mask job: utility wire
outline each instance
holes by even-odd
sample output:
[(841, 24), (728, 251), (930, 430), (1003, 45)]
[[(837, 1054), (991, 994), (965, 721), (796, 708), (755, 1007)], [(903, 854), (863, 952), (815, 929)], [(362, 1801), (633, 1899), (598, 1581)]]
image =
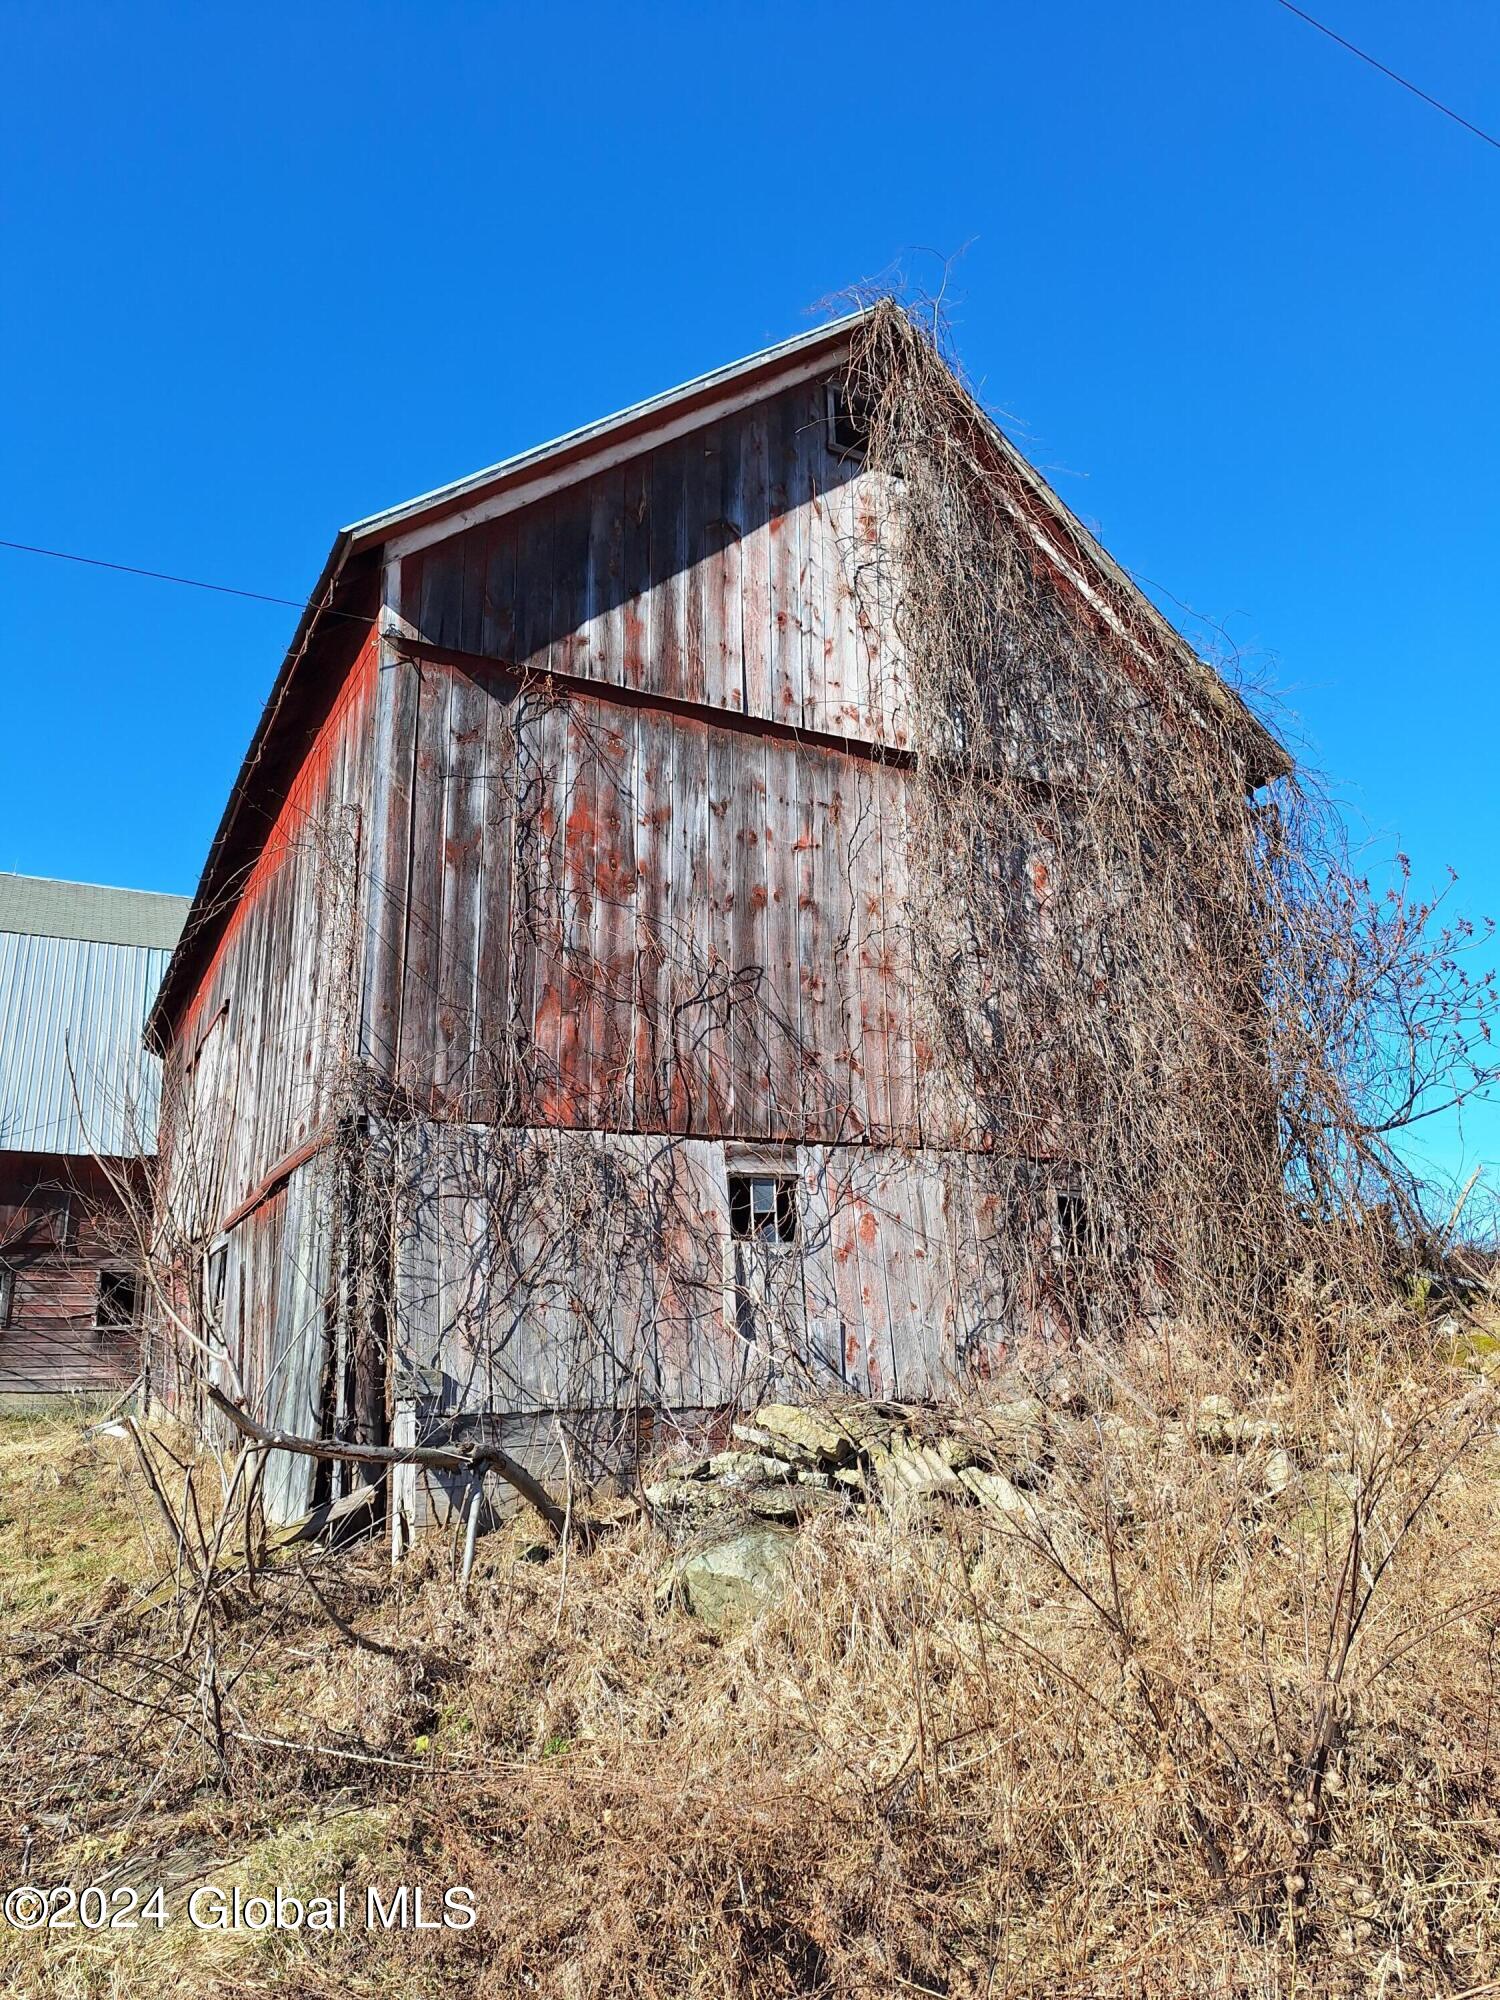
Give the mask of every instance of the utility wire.
[(294, 600), (259, 592), (129, 565), (85, 555), (0, 539), (0, 547), (142, 577), (302, 610), (306, 608), (306, 600)]
[(1295, 4), (1293, 0), (1276, 0), (1278, 4), (1363, 61), (1489, 145), (1500, 151), (1500, 138), (1483, 129), (1426, 91)]
[[(120, 573), (294, 609), (304, 613), (311, 607), (311, 599), (298, 600), (84, 555), (0, 538), (0, 548), (23, 552)], [(368, 617), (358, 613), (335, 610), (325, 603), (321, 613), (324, 617), (369, 623)]]

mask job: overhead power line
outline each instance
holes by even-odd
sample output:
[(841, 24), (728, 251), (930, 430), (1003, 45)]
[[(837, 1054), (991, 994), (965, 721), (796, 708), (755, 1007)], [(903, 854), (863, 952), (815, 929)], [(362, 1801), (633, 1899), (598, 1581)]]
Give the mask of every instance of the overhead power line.
[(1332, 28), (1289, 0), (1276, 0), (1279, 5), (1379, 72), (1489, 145), (1500, 151), (1500, 139), (1474, 123), (1368, 52), (1348, 40)]
[(144, 568), (72, 552), (0, 539), (0, 547), (112, 571), (301, 610), (306, 609), (306, 600), (296, 600), (261, 592)]

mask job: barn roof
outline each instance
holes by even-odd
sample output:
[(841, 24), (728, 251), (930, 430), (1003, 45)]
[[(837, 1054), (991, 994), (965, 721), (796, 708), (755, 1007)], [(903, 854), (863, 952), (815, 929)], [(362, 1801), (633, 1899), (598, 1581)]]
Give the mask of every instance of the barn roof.
[(31, 936), (90, 941), (119, 945), (172, 949), (180, 935), (191, 899), (184, 896), (0, 872), (0, 932)]
[(158, 1092), (157, 1064), (142, 1046), (141, 1031), (190, 907), (185, 897), (0, 873), (0, 1150), (120, 1158), (154, 1148)]
[[(853, 334), (881, 308), (876, 305), (831, 321), (431, 491), (356, 521), (340, 531), (299, 621), (210, 849), (186, 928), (147, 1024), (148, 1040), (163, 1047), (167, 1021), (211, 952), (275, 809), (277, 789), (290, 781), (297, 755), (318, 727), (317, 659), (338, 644), (337, 626), (372, 622), (378, 608), (379, 565), (383, 557), (462, 530), (501, 505), (515, 508), (792, 382), (814, 376), (845, 356)], [(1210, 706), (1231, 709), (1251, 746), (1251, 780), (1258, 785), (1290, 769), (1285, 752), (1215, 672), (1208, 667), (1031, 465), (980, 410), (999, 451), (1028, 496), (1022, 525), (1130, 645), (1154, 650), (1186, 672)]]

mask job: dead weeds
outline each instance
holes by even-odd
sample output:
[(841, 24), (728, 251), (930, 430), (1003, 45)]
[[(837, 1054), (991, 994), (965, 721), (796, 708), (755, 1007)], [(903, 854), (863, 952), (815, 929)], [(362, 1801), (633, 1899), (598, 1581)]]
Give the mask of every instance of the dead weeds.
[[(657, 1589), (671, 1552), (646, 1520), (539, 1563), (528, 1523), (485, 1537), (467, 1601), (456, 1590), (452, 1542), (435, 1535), (395, 1574), (379, 1545), (340, 1555), (292, 1551), (230, 1592), (216, 1635), (221, 1734), (206, 1727), (165, 1580), (171, 1567), (125, 1454), (62, 1429), (6, 1448), (7, 1534), (32, 1566), (3, 1695), (7, 1881), (164, 1881), (175, 1917), (161, 1933), (0, 1935), (0, 1969), (17, 1995), (216, 1993), (720, 1996), (1327, 1994), (1476, 1992), (1500, 1976), (1495, 1650), (1500, 1593), (1500, 1472), (1493, 1387), (1417, 1322), (1392, 1319), (1343, 1356), (1259, 1365), (1181, 1329), (1096, 1362), (1083, 1353), (1046, 1395), (1046, 1475), (1020, 1512), (917, 1495), (849, 1501), (803, 1524), (777, 1600), (721, 1635), (662, 1603)], [(472, 1888), (480, 1917), (473, 1930), (196, 1933), (180, 1911), (200, 1881), (327, 1895), (340, 1883)], [(93, 1506), (110, 1560), (85, 1576), (67, 1546)], [(55, 1543), (65, 1589), (40, 1578)], [(950, 1419), (984, 1428), (980, 1405)]]

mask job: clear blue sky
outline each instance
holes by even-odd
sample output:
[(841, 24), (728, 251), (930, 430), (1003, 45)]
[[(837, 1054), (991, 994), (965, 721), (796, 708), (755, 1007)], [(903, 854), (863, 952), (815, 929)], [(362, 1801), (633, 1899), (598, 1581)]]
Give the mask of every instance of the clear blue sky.
[[(1468, 908), (1500, 911), (1494, 772), (1500, 731), (1492, 602), (1500, 537), (1499, 155), (1266, 0), (840, 7), (89, 6), (10, 0), (2, 15), (0, 535), (300, 598), (339, 525), (799, 329), (820, 297), (898, 266), (929, 286), (952, 251), (955, 331), (966, 366), (1034, 459), (1130, 569), (1229, 634), (1288, 701), (1304, 748), (1373, 829), (1401, 840), (1422, 879), (1456, 866)], [(7, 639), (0, 730), (0, 868), (189, 891), (295, 614), (0, 551)], [(1481, 124), (1500, 131), (1500, 10), (1489, 0), (1318, 0), (1312, 10)], [(1468, 1134), (1470, 1155), (1500, 1158), (1500, 1118), (1486, 1113)]]

